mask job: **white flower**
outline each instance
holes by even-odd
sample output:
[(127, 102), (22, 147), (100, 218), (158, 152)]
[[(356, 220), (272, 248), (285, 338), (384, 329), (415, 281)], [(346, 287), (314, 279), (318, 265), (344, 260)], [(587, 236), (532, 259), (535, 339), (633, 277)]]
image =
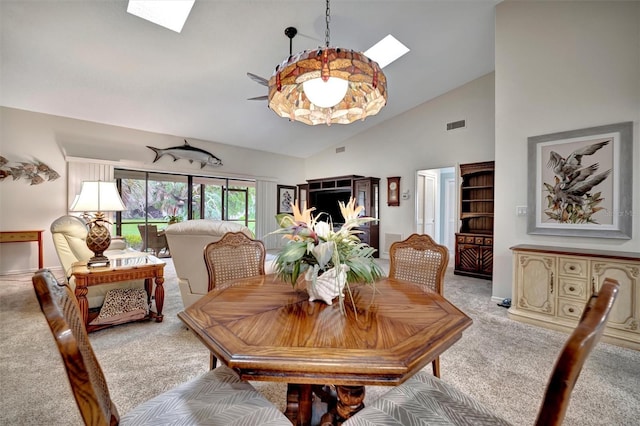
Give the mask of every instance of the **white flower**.
[(331, 241), (326, 241), (328, 242), (323, 242), (313, 247), (312, 253), (318, 263), (319, 269), (324, 269), (331, 260), (334, 252), (335, 243)]
[(318, 221), (315, 225), (314, 230), (318, 237), (322, 238), (326, 240), (330, 237), (332, 231), (330, 227), (328, 222), (322, 221)]

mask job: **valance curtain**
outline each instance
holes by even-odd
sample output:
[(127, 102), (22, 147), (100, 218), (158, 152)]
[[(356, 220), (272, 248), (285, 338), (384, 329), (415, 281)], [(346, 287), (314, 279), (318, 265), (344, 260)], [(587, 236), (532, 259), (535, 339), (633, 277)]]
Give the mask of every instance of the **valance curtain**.
[[(111, 164), (95, 162), (69, 161), (67, 163), (68, 188), (67, 197), (67, 210), (69, 210), (75, 198), (80, 192), (83, 181), (114, 181), (114, 166)], [(112, 211), (111, 213), (106, 213), (107, 220), (113, 222), (115, 215)]]

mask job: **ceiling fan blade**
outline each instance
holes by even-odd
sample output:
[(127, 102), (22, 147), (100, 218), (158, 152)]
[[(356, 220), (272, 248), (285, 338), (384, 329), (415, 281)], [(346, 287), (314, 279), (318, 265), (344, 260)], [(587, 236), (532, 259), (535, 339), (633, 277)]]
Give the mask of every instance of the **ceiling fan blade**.
[(248, 72), (247, 71), (247, 76), (254, 81), (264, 86), (268, 86), (268, 80), (255, 74)]
[(265, 96), (261, 96), (249, 98), (246, 100), (268, 100), (268, 95), (263, 95)]

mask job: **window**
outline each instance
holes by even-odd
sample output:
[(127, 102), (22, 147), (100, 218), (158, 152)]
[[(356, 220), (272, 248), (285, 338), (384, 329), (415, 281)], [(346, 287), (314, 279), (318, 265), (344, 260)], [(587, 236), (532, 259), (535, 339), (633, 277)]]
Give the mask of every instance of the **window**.
[(139, 249), (143, 241), (138, 229), (139, 224), (157, 225), (159, 230), (165, 228), (170, 219), (184, 220), (201, 218), (233, 221), (247, 226), (255, 233), (256, 224), (255, 181), (187, 175), (116, 169), (114, 175), (121, 193), (122, 198), (127, 210), (116, 214), (116, 231), (126, 239), (129, 246)]

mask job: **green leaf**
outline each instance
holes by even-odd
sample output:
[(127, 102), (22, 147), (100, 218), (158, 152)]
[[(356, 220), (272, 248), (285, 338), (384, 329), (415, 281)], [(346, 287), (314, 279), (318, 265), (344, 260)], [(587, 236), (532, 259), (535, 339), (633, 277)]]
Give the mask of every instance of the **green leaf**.
[(293, 216), (289, 214), (285, 213), (282, 213), (275, 216), (277, 224), (282, 228), (286, 228), (295, 225), (295, 221)]

